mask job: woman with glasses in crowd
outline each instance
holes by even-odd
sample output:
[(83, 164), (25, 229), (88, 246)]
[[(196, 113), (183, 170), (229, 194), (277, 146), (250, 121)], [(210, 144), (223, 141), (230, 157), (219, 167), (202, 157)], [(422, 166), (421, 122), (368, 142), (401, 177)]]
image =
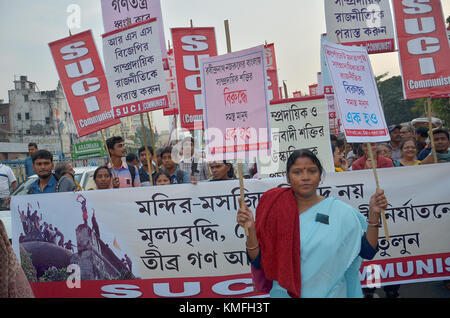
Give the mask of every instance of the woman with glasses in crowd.
[(401, 141), (400, 145), (401, 155), (402, 155), (400, 159), (396, 161), (392, 161), (394, 162), (394, 166), (398, 167), (405, 166), (413, 166), (421, 164), (421, 160), (417, 160), (417, 143), (415, 139), (413, 138), (408, 138)]

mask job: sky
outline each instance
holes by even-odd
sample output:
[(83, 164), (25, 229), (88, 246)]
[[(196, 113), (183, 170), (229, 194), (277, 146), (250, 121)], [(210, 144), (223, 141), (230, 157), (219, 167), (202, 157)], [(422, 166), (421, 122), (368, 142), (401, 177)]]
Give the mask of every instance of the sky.
[[(278, 70), (279, 85), (285, 81), (290, 95), (295, 91), (308, 92), (308, 86), (317, 82), (317, 72), (320, 72), (320, 34), (326, 33), (324, 1), (319, 0), (161, 0), (165, 37), (171, 41), (170, 28), (177, 27), (189, 27), (191, 18), (194, 26), (203, 27), (215, 27), (216, 38), (219, 55), (227, 53), (224, 20), (229, 20), (232, 50), (237, 51), (266, 43), (274, 43)], [(80, 28), (71, 28), (73, 34), (91, 29), (101, 57), (102, 55), (101, 36), (104, 32), (100, 0), (0, 0), (0, 34), (1, 52), (0, 75), (0, 98), (8, 103), (8, 90), (13, 89), (13, 80), (25, 74), (31, 82), (36, 82), (39, 90), (43, 91), (56, 89), (58, 77), (47, 43), (69, 36), (67, 20), (71, 13), (67, 11), (71, 4), (77, 4), (81, 10)], [(398, 52), (370, 55), (373, 70), (376, 76), (389, 72), (388, 77), (400, 75)], [(442, 4), (445, 18), (450, 15), (450, 0), (442, 0)]]

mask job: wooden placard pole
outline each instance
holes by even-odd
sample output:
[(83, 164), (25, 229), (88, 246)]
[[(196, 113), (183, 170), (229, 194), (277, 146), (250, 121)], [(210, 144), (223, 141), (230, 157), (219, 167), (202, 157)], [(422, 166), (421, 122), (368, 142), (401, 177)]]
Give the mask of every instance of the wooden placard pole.
[(175, 143), (178, 143), (178, 134), (177, 115), (178, 114), (174, 113), (174, 120), (173, 118), (174, 122), (175, 136)]
[(141, 123), (143, 137), (144, 141), (144, 145), (145, 149), (147, 162), (149, 171), (149, 177), (150, 183), (153, 187), (153, 178), (152, 180), (153, 169), (152, 164), (150, 158), (150, 153), (148, 148), (146, 135), (145, 131), (145, 127), (144, 120), (142, 112), (140, 115), (140, 119)]
[(434, 143), (433, 125), (432, 123), (431, 104), (431, 97), (428, 97), (427, 102), (427, 114), (428, 118), (429, 134), (431, 144), (434, 163), (438, 163), (436, 151)]
[[(369, 157), (372, 163), (372, 167), (374, 176), (375, 178), (377, 192), (380, 189), (378, 176), (376, 168), (375, 160), (374, 159), (374, 155), (372, 152), (371, 144), (369, 141), (367, 144)], [(388, 227), (387, 224), (385, 212), (383, 209), (381, 215), (385, 234), (385, 238), (388, 242), (390, 240)], [(342, 44), (339, 35), (337, 35), (337, 38), (338, 44)]]
[[(154, 133), (153, 131), (149, 112), (147, 112), (147, 118), (149, 126), (151, 136), (152, 140), (153, 156), (156, 156), (156, 152), (155, 139)], [(156, 172), (159, 173), (159, 168), (157, 163), (156, 166)]]
[[(369, 157), (372, 163), (372, 167), (376, 183), (376, 187), (377, 191), (380, 189), (378, 176), (376, 168), (376, 166), (373, 153), (372, 151), (371, 144), (369, 141), (367, 144)], [(390, 240), (388, 228), (386, 219), (385, 212), (386, 211), (382, 210), (381, 215), (384, 229), (385, 233), (385, 237), (388, 242)]]
[(102, 128), (101, 133), (103, 142), (107, 153), (108, 159), (108, 160), (111, 164), (113, 175), (115, 179), (117, 176), (116, 174), (114, 165), (111, 159), (109, 151), (104, 134), (104, 130)]
[[(244, 187), (243, 172), (242, 163), (241, 159), (238, 159), (238, 172), (239, 176), (240, 192), (240, 200), (241, 200), (240, 204), (241, 208), (245, 206), (245, 194)], [(232, 54), (231, 43), (230, 30), (229, 26), (229, 22), (230, 21), (226, 20), (224, 21), (225, 27), (226, 38), (227, 46), (227, 52)], [(248, 238), (249, 235), (248, 228), (244, 227), (245, 234)]]

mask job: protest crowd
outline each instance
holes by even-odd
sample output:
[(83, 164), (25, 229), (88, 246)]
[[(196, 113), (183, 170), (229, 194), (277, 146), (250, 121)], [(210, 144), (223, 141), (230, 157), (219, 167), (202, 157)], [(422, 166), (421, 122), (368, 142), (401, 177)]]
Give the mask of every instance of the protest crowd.
[[(178, 145), (169, 146), (156, 150), (156, 157), (153, 148), (142, 146), (136, 154), (127, 152), (122, 137), (111, 137), (107, 141), (111, 162), (105, 165), (97, 167), (93, 176), (97, 188), (87, 190), (100, 190), (137, 187), (159, 186), (184, 183), (213, 182), (236, 179), (236, 163), (224, 161), (216, 162), (206, 162), (203, 155), (195, 152), (193, 137), (184, 138)], [(336, 172), (366, 169), (372, 169), (373, 163), (378, 168), (384, 168), (433, 164), (430, 141), (423, 136), (428, 136), (428, 129), (420, 126), (411, 134), (405, 135), (400, 132), (405, 128), (412, 128), (393, 124), (389, 129), (391, 136), (391, 143), (374, 143), (372, 151), (376, 153), (375, 162), (371, 161), (367, 154), (367, 144), (350, 144), (345, 141), (345, 136), (331, 135), (330, 143)], [(53, 156), (46, 150), (37, 150), (37, 144), (29, 144), (33, 151), (29, 158), (32, 163), (30, 174), (36, 173), (39, 179), (30, 187), (28, 194), (52, 193), (83, 190), (75, 182), (73, 169), (68, 161), (53, 166)], [(18, 211), (25, 232), (20, 235), (19, 243), (26, 234), (33, 233), (45, 241), (73, 251), (76, 247), (71, 240), (64, 242), (64, 235), (55, 226), (42, 222), (42, 214), (39, 216), (37, 211), (28, 206), (27, 211)], [(440, 162), (450, 162), (450, 143), (448, 131), (441, 128), (434, 130), (436, 152)], [(258, 178), (257, 164), (245, 163), (243, 173), (244, 179)], [(383, 287), (387, 298), (399, 297), (400, 284)], [(364, 296), (371, 299), (374, 294), (375, 288), (363, 288)], [(450, 281), (444, 281), (446, 288), (450, 288)], [(14, 185), (15, 179), (13, 174), (9, 182)], [(172, 159), (172, 155), (180, 159), (178, 163)], [(95, 214), (91, 219), (95, 225)], [(4, 190), (9, 193), (7, 185)], [(152, 167), (147, 166), (150, 160)], [(2, 165), (3, 170), (8, 168)], [(3, 198), (9, 201), (10, 197)]]
[[(101, 131), (107, 155), (91, 176), (96, 187), (83, 188), (77, 181), (70, 161), (54, 162), (53, 153), (34, 142), (29, 143), (25, 165), (27, 178), (38, 176), (20, 199), (12, 193), (20, 186), (10, 167), (0, 163), (0, 204), (7, 205), (16, 221), (15, 230), (22, 229), (14, 249), (0, 221), (0, 297), (34, 297), (17, 255), (27, 251), (34, 262), (41, 252), (60, 255), (83, 266), (91, 266), (86, 281), (140, 280), (133, 270), (144, 268), (147, 279), (158, 270), (164, 275), (175, 268), (178, 276), (163, 276), (154, 278), (206, 277), (209, 272), (200, 266), (212, 265), (216, 275), (219, 256), (229, 263), (224, 278), (238, 275), (229, 264), (249, 266), (252, 281), (250, 293), (262, 293), (274, 298), (375, 298), (377, 288), (362, 284), (361, 270), (364, 260), (373, 260), (386, 245), (398, 246), (402, 235), (404, 244), (419, 242), (418, 233), (409, 232), (407, 220), (391, 245), (384, 211), (390, 206), (383, 185), (379, 186), (377, 170), (391, 168), (392, 172), (450, 163), (450, 132), (441, 124), (433, 127), (430, 112), (428, 125), (414, 125), (410, 122), (387, 125), (368, 54), (394, 52), (393, 21), (386, 21), (391, 9), (388, 1), (326, 1), (327, 34), (321, 34), (320, 92), (291, 99), (278, 91), (277, 66), (267, 63), (267, 57), (274, 54), (273, 45), (262, 45), (236, 52), (228, 45), (226, 58), (216, 55), (214, 28), (198, 28), (202, 36), (192, 35), (195, 28), (172, 28), (173, 50), (166, 50), (161, 14), (155, 19), (146, 12), (148, 1), (101, 1), (106, 33), (102, 35), (104, 70), (90, 30), (48, 43), (79, 135), (83, 137)], [(444, 69), (441, 78), (417, 80), (403, 61), (404, 99), (433, 98), (448, 98), (448, 57), (444, 60), (420, 59), (420, 71), (428, 72)], [(118, 204), (129, 219), (132, 212), (141, 217), (153, 217), (146, 228), (129, 229), (119, 245), (116, 234), (106, 233), (104, 220), (99, 217), (105, 200), (101, 195), (108, 195), (108, 204)], [(234, 235), (231, 240), (244, 242), (242, 251), (216, 250), (209, 253), (191, 250), (194, 231), (198, 243), (202, 235), (218, 246), (227, 246), (216, 217), (227, 208), (229, 212), (235, 198)], [(167, 116), (175, 115), (172, 130), (178, 136), (157, 149), (149, 116), (148, 121), (152, 143), (147, 142), (143, 114), (162, 109)], [(140, 114), (142, 134), (137, 152), (128, 150), (124, 136), (103, 136), (104, 130), (120, 123), (120, 118)], [(365, 199), (365, 213), (342, 200), (341, 190), (338, 198), (323, 193), (320, 187), (327, 172), (346, 183), (348, 198), (351, 202), (350, 186), (361, 187), (353, 192), (356, 198)], [(434, 15), (438, 5), (396, 3), (399, 54), (404, 54), (407, 41), (400, 39), (403, 20), (409, 21), (405, 33), (420, 27), (407, 19), (429, 5)], [(79, 223), (62, 228), (70, 221), (47, 218), (40, 204), (49, 202), (51, 195), (61, 198), (68, 194), (77, 198), (68, 203), (67, 220), (77, 214)], [(350, 180), (348, 171), (373, 170), (377, 190), (362, 195), (363, 184)], [(256, 184), (273, 185), (275, 177), (282, 177), (283, 184), (260, 193), (244, 193), (244, 178)], [(442, 257), (434, 251), (436, 265), (434, 280), (441, 279), (450, 268), (448, 253), (440, 250)], [(133, 239), (144, 241), (147, 249), (140, 257), (142, 264), (136, 264), (134, 256), (124, 248)], [(155, 242), (162, 239), (170, 251), (181, 238), (189, 238), (179, 255), (162, 255)], [(379, 287), (387, 298), (401, 298), (402, 278)], [(200, 272), (182, 273), (177, 260), (186, 252), (190, 265), (198, 265)], [(448, 202), (434, 202), (433, 216), (438, 220), (449, 211)], [(221, 196), (214, 192), (231, 180), (239, 181), (229, 194)], [(407, 46), (411, 60), (426, 51), (415, 42)], [(35, 275), (62, 269), (43, 260)], [(277, 162), (278, 170), (267, 173), (260, 157)], [(180, 207), (185, 223), (162, 226), (175, 218), (175, 209)], [(187, 223), (191, 212), (217, 211)], [(377, 2), (378, 11), (357, 10), (353, 7)], [(139, 12), (132, 19), (118, 14), (133, 7)], [(129, 195), (144, 198), (121, 203), (118, 198)], [(166, 82), (178, 80), (178, 91), (172, 91)], [(377, 18), (381, 24), (370, 28), (365, 22)], [(213, 145), (210, 128), (221, 133)], [(183, 132), (181, 140), (176, 123), (178, 113)], [(398, 10), (401, 5), (416, 6), (417, 10)], [(171, 93), (179, 95), (178, 105), (172, 105)], [(198, 191), (202, 203), (194, 203), (193, 192)], [(184, 77), (177, 79), (171, 61)], [(445, 289), (450, 292), (450, 281), (442, 279)], [(269, 101), (267, 90), (273, 83), (272, 97)], [(158, 208), (165, 209), (168, 215), (157, 215)], [(194, 87), (192, 77), (201, 82), (200, 87)], [(394, 223), (395, 212), (391, 211), (389, 223)], [(184, 190), (189, 193), (184, 198), (176, 197)], [(360, 36), (364, 46), (352, 41)], [(405, 240), (407, 235), (417, 235), (416, 239)], [(418, 212), (431, 215), (427, 207)], [(185, 76), (188, 69), (198, 75)], [(127, 204), (133, 204), (135, 211), (129, 211)], [(407, 209), (412, 198), (400, 208)], [(88, 202), (91, 194), (100, 195)], [(391, 257), (401, 263), (403, 257)], [(73, 212), (75, 205), (82, 213)], [(55, 206), (64, 206), (61, 199)], [(409, 254), (405, 247), (400, 254)]]

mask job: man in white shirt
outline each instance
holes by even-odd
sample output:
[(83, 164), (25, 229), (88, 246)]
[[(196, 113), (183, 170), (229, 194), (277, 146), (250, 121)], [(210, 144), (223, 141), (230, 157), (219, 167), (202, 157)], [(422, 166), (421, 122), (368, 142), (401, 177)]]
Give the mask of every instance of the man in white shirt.
[(181, 153), (182, 157), (179, 164), (181, 169), (182, 170), (190, 174), (191, 178), (191, 183), (192, 181), (196, 182), (205, 181), (209, 179), (209, 174), (208, 167), (206, 162), (195, 150), (194, 144), (194, 140), (192, 137), (188, 137), (183, 140), (182, 145)]
[(0, 163), (0, 206), (6, 205), (7, 200), (10, 195), (17, 187), (18, 186), (17, 181), (15, 177), (11, 168), (10, 167)]

